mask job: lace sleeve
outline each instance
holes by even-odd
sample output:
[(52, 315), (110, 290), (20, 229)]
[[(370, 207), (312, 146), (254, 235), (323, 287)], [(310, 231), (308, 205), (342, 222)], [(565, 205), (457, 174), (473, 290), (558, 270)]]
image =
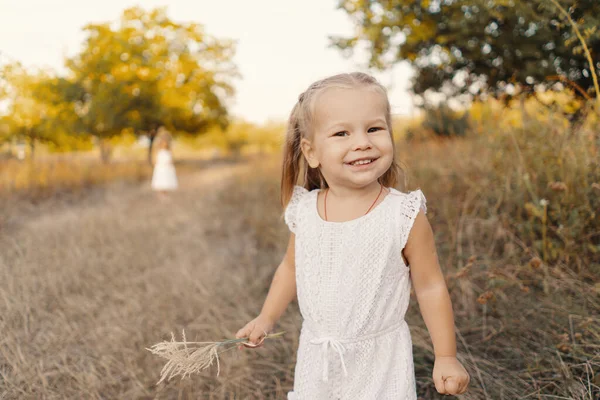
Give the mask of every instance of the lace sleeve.
[(302, 186), (296, 185), (294, 188), (292, 196), (287, 206), (285, 211), (284, 216), (285, 221), (289, 228), (291, 232), (296, 233), (297, 221), (298, 205), (301, 199), (309, 191)]
[(401, 236), (401, 249), (404, 248), (408, 239), (410, 231), (419, 212), (421, 209), (425, 214), (427, 213), (426, 198), (420, 189), (418, 189), (407, 193), (402, 210), (401, 227), (400, 226)]

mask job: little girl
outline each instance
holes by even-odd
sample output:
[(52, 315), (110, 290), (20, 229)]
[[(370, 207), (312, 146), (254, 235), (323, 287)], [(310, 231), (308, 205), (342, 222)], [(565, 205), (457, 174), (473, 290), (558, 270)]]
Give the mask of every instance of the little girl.
[[(438, 261), (432, 230), (426, 217), (425, 197), (419, 189), (405, 194), (395, 189), (400, 169), (396, 161), (389, 102), (385, 88), (363, 72), (333, 76), (314, 83), (301, 95), (291, 114), (285, 145), (281, 186), (285, 221), (291, 232), (287, 251), (275, 274), (260, 315), (237, 332), (236, 338), (249, 337), (246, 347), (260, 347), (290, 302), (297, 296), (303, 321), (299, 340), (293, 390), (286, 396), (291, 400), (352, 400), (417, 399), (410, 331), (404, 319), (410, 299), (411, 281), (433, 343), (435, 358), (433, 378), (437, 392), (444, 394), (460, 394), (466, 391), (470, 377), (457, 358), (453, 313), (450, 299)], [(303, 186), (295, 185), (302, 166)]]
[(152, 189), (159, 192), (162, 196), (167, 191), (177, 189), (178, 183), (175, 169), (170, 149), (170, 140), (165, 137), (161, 137), (157, 144), (158, 150), (154, 167), (151, 184)]

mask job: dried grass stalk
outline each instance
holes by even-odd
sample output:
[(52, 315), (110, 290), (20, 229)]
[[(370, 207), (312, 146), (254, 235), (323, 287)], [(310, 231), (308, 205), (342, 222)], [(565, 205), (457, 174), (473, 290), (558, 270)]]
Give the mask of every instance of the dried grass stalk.
[[(169, 380), (181, 374), (181, 379), (208, 368), (216, 361), (217, 365), (217, 376), (219, 376), (220, 370), (219, 355), (225, 352), (236, 348), (238, 344), (249, 340), (248, 337), (217, 342), (186, 342), (185, 331), (182, 331), (182, 335), (183, 341), (179, 342), (175, 340), (175, 336), (171, 332), (171, 341), (164, 341), (156, 344), (147, 349), (152, 353), (168, 360), (162, 369), (160, 379), (157, 383), (158, 385), (165, 380)], [(284, 331), (272, 334), (268, 334), (264, 338), (265, 340), (281, 336), (286, 332)]]

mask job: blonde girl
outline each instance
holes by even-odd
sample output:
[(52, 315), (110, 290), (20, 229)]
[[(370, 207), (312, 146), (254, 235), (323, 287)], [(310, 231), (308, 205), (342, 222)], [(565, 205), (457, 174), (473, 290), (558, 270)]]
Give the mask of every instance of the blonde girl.
[(160, 196), (164, 197), (167, 191), (175, 191), (178, 187), (178, 182), (171, 152), (171, 141), (165, 134), (159, 138), (157, 145), (158, 150), (156, 156), (156, 160), (154, 166), (151, 184), (152, 189), (158, 192)]
[[(291, 232), (286, 253), (276, 272), (260, 314), (237, 332), (237, 338), (250, 337), (246, 347), (260, 347), (265, 335), (270, 332), (290, 302), (297, 297), (303, 319), (294, 375), (294, 389), (287, 394), (289, 400), (359, 400), (392, 399), (417, 400), (410, 330), (405, 320), (412, 285), (432, 341), (435, 357), (433, 379), (438, 392), (444, 394), (464, 394), (469, 382), (469, 375), (457, 358), (453, 312), (450, 298), (438, 260), (432, 230), (426, 215), (426, 201), (421, 189), (406, 193), (395, 189), (400, 170), (396, 160), (389, 103), (385, 88), (368, 74), (352, 73), (333, 76), (314, 83), (300, 96), (290, 116), (285, 145), (281, 184), (281, 193), (285, 220)], [(302, 174), (302, 184), (296, 184)]]

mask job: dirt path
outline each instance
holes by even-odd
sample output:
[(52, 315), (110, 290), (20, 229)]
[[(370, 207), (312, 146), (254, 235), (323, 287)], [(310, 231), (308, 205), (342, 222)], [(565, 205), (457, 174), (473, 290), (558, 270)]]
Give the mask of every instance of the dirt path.
[(135, 184), (124, 182), (118, 182), (91, 188), (79, 193), (59, 193), (48, 199), (40, 201), (33, 201), (16, 196), (11, 198), (4, 198), (0, 200), (0, 232), (18, 228), (27, 228), (39, 221), (52, 220), (58, 224), (62, 213), (66, 215), (94, 210), (95, 212), (104, 207), (111, 207), (115, 212), (124, 206), (128, 210), (139, 207), (151, 211), (160, 212), (165, 203), (187, 201), (189, 196), (201, 196), (209, 192), (205, 188), (210, 187), (217, 190), (235, 175), (241, 173), (246, 168), (245, 164), (221, 164), (214, 167), (205, 168), (179, 175), (180, 189), (165, 200), (161, 200), (150, 188), (149, 183)]
[[(235, 212), (241, 208), (234, 196), (222, 190), (249, 168), (241, 164), (220, 166), (180, 176), (180, 190), (160, 201), (147, 185), (113, 185), (86, 195), (79, 201), (55, 199), (40, 205), (15, 204), (13, 209), (3, 208), (4, 223), (0, 239), (0, 399), (115, 398), (228, 398), (231, 393), (244, 393), (251, 398), (259, 398), (269, 392), (262, 385), (274, 386), (282, 394), (282, 381), (291, 380), (291, 365), (273, 377), (273, 368), (267, 368), (260, 384), (252, 383), (257, 375), (245, 358), (221, 367), (221, 374), (238, 377), (227, 384), (215, 378), (215, 371), (207, 371), (204, 378), (155, 386), (163, 362), (143, 349), (165, 338), (166, 333), (184, 328), (190, 332), (201, 332), (203, 339), (229, 337), (258, 311), (263, 292), (273, 271), (271, 267), (260, 269), (256, 265), (267, 265), (258, 256), (256, 232), (248, 225), (248, 214)], [(283, 343), (278, 353), (293, 363), (294, 349)]]

